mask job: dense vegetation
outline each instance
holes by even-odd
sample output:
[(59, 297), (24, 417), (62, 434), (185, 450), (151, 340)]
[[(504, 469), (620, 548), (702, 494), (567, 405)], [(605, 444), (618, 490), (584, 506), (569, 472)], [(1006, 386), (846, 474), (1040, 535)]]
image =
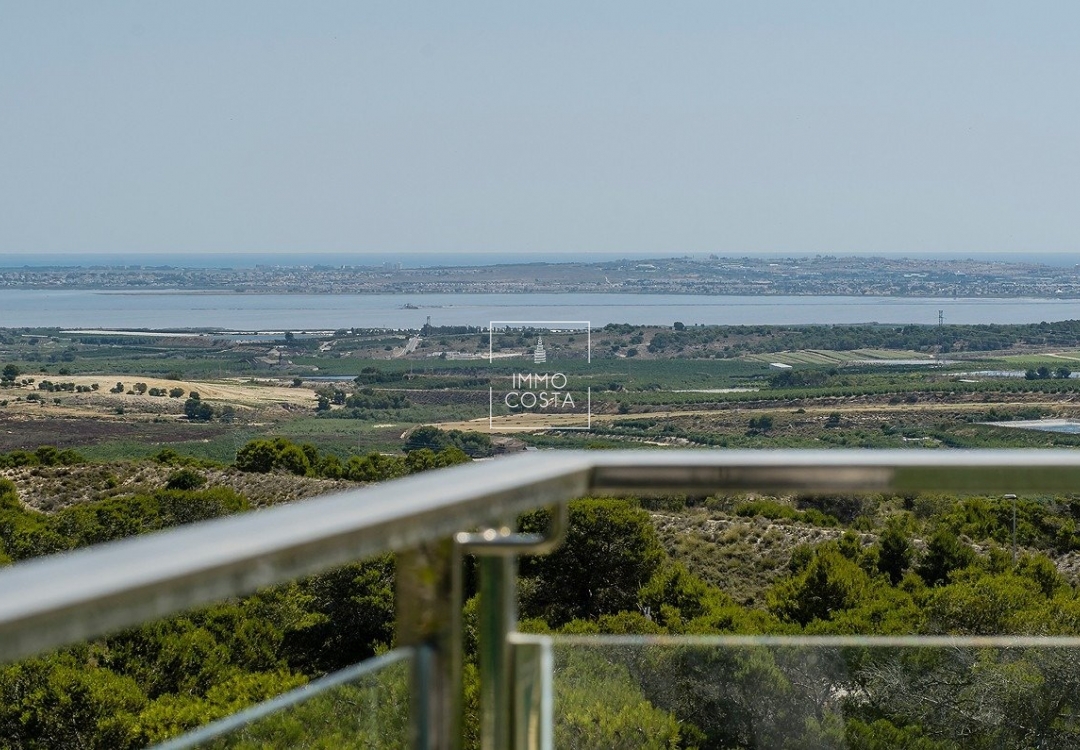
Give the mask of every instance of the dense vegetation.
[[(827, 501), (824, 506), (856, 508), (848, 517), (847, 531), (829, 541), (795, 549), (786, 570), (767, 589), (762, 606), (746, 607), (664, 552), (648, 514), (633, 504), (602, 499), (573, 504), (568, 543), (550, 556), (524, 562), (522, 608), (529, 628), (571, 634), (588, 633), (705, 635), (727, 633), (820, 634), (1080, 634), (1080, 597), (1045, 555), (1028, 548), (1014, 562), (1007, 551), (1009, 503), (988, 498), (925, 497)], [(948, 748), (1073, 747), (1080, 736), (1080, 726), (1072, 719), (1080, 696), (1071, 653), (1033, 650), (782, 649), (765, 647), (738, 650), (688, 645), (680, 648), (607, 647), (601, 652), (585, 647), (566, 647), (560, 679), (579, 708), (560, 717), (560, 737), (568, 746), (598, 747), (641, 726), (653, 726), (657, 733), (634, 747)], [(1074, 506), (1020, 501), (1020, 542), (1049, 550), (1078, 548)], [(781, 502), (756, 506), (789, 522), (805, 522), (806, 517), (772, 512)], [(613, 703), (599, 696), (615, 683), (624, 701)], [(605, 726), (604, 740), (595, 735), (595, 725)], [(883, 506), (905, 509), (880, 515)]]
[[(693, 347), (714, 343), (719, 339), (732, 339), (731, 352), (743, 353), (785, 350), (817, 349), (841, 351), (864, 348), (948, 352), (1002, 350), (1021, 345), (1067, 347), (1080, 346), (1080, 321), (1062, 321), (1051, 323), (1026, 324), (946, 325), (937, 326), (915, 325), (898, 326), (878, 325), (734, 326), (707, 326), (677, 327), (653, 335), (648, 344), (648, 351), (673, 353)], [(606, 326), (604, 332), (623, 332), (632, 327), (620, 326)]]
[(266, 473), (278, 470), (297, 475), (365, 482), (381, 481), (435, 468), (444, 468), (471, 460), (461, 449), (453, 445), (446, 445), (437, 452), (427, 447), (411, 449), (404, 456), (388, 455), (373, 452), (365, 456), (352, 456), (344, 463), (335, 454), (322, 454), (311, 444), (298, 445), (284, 438), (251, 441), (238, 451), (235, 464), (240, 471)]

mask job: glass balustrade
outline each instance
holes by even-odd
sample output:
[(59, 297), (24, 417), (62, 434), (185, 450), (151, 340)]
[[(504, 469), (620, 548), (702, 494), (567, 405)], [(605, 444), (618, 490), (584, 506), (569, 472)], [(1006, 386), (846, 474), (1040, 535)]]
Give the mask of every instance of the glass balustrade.
[(964, 748), (1074, 748), (1080, 745), (1080, 638), (998, 637), (683, 637), (587, 636), (545, 637), (516, 634), (510, 637), (518, 667), (517, 695), (532, 698), (521, 702), (517, 719), (523, 746), (606, 750), (687, 747), (766, 749), (790, 748), (950, 750)]
[(278, 748), (298, 748), (336, 750), (403, 750), (409, 747), (410, 665), (413, 649), (402, 648), (324, 677), (292, 691), (157, 746), (157, 750), (268, 750)]

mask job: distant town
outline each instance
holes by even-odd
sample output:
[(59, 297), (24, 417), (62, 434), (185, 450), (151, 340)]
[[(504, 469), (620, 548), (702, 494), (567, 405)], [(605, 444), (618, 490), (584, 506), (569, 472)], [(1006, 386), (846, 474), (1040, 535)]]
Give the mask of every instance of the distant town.
[(929, 260), (818, 255), (783, 259), (742, 257), (675, 258), (574, 263), (534, 263), (404, 268), (394, 262), (377, 266), (265, 265), (248, 268), (188, 268), (160, 265), (34, 267), (0, 268), (0, 288), (46, 289), (51, 288), (121, 290), (201, 290), (236, 293), (383, 294), (462, 293), (548, 293), (552, 292), (743, 295), (854, 295), (908, 297), (995, 297), (1080, 298), (1080, 267), (970, 260)]

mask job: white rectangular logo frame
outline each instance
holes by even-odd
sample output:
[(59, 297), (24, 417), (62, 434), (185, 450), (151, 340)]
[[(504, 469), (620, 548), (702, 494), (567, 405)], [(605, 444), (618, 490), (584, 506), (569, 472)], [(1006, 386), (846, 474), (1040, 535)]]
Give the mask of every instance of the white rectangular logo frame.
[[(496, 325), (506, 328), (524, 328), (528, 327), (543, 328), (552, 331), (570, 330), (575, 331), (585, 330), (587, 337), (587, 362), (591, 364), (591, 321), (549, 320), (494, 320), (489, 322), (489, 364), (494, 363), (493, 339)], [(545, 428), (546, 429), (591, 431), (591, 385), (587, 389), (587, 410), (586, 414), (587, 422), (586, 426), (564, 426)], [(493, 414), (493, 388), (489, 386), (489, 432), (494, 431)]]

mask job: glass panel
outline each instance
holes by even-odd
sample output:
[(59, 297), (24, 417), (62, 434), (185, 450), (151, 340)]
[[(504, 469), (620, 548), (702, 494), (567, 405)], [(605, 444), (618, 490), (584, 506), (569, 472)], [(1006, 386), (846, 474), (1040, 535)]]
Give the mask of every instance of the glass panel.
[(557, 638), (552, 639), (555, 748), (672, 748), (677, 747), (777, 749), (794, 748), (958, 750), (962, 748), (1080, 748), (1080, 639), (1003, 638), (827, 638)]
[(303, 687), (158, 746), (157, 750), (185, 750), (192, 748), (211, 750), (247, 750), (277, 748), (305, 748), (309, 750), (348, 748), (386, 750), (402, 750), (408, 747), (411, 648), (398, 650), (314, 681)]

